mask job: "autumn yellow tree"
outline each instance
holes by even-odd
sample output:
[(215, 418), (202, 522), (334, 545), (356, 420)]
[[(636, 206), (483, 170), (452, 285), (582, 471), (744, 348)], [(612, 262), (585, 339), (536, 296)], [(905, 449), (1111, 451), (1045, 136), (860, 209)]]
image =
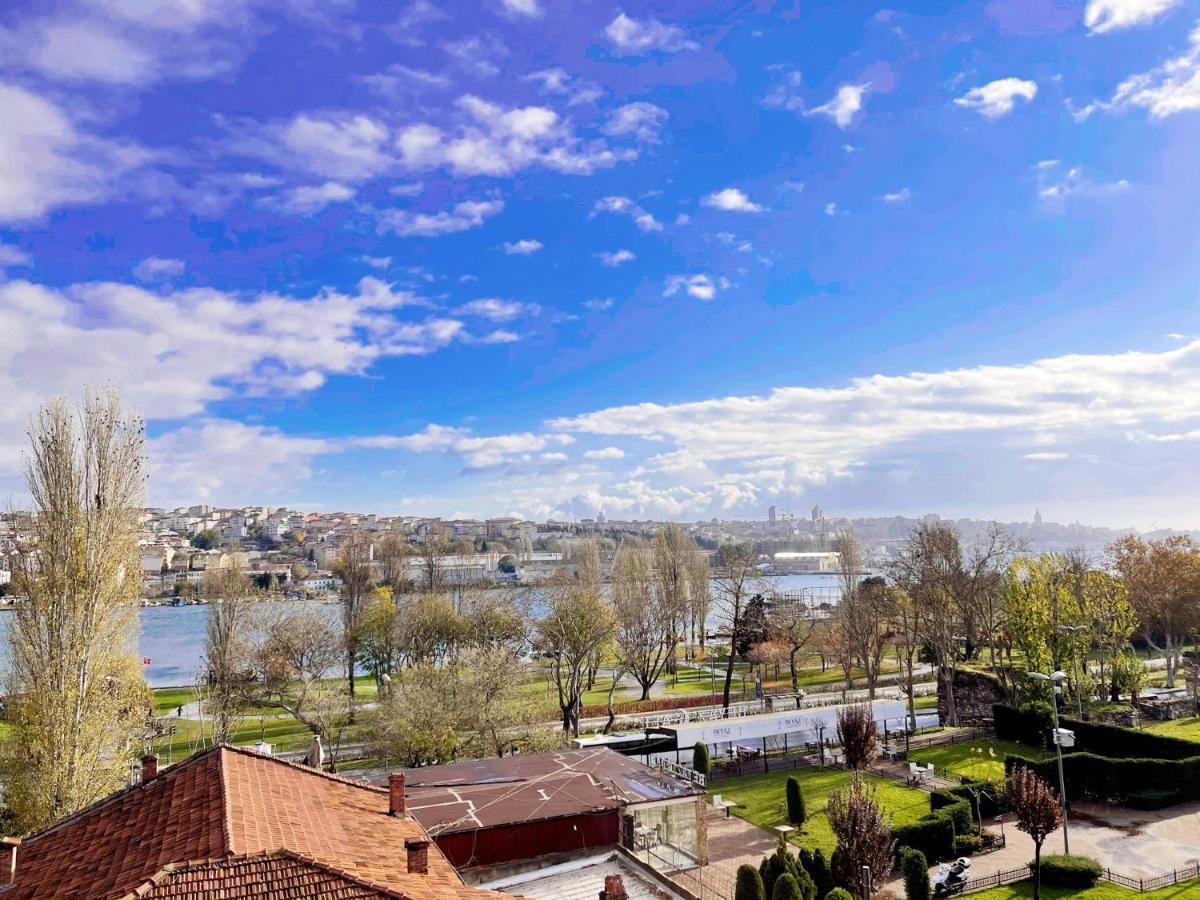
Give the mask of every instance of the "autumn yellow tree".
[(38, 828), (90, 804), (120, 786), (140, 748), (139, 738), (148, 718), (147, 695), (133, 651), (136, 600), (140, 591), (136, 512), (141, 507), (146, 473), (143, 421), (124, 409), (115, 391), (89, 392), (78, 407), (56, 398), (30, 421), (25, 471), (33, 513), (30, 528), (12, 559), (13, 593), (26, 599), (15, 606), (9, 633), (10, 688), (9, 735), (4, 745), (5, 799), (24, 829)]

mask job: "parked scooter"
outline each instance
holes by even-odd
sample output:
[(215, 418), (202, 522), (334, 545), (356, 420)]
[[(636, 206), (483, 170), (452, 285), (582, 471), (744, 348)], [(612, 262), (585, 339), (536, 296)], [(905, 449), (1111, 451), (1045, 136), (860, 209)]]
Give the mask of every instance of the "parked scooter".
[(965, 857), (960, 857), (952, 864), (941, 863), (933, 878), (934, 895), (939, 897), (952, 895), (962, 891), (970, 876), (971, 860)]

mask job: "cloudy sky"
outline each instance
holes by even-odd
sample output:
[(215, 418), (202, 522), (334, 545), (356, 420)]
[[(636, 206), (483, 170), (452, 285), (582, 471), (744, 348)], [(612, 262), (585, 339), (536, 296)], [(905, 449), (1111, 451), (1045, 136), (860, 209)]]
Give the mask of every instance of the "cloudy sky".
[(111, 381), (150, 420), (153, 503), (263, 503), (428, 514), (709, 518), (824, 506), (829, 513), (967, 515), (1114, 524), (1200, 526), (1200, 226), (1200, 0), (991, 0), (985, 3), (633, 2), (542, 0), (370, 3), (351, 0), (67, 0), (4, 4), (0, 33), (0, 495), (19, 505), (22, 425), (53, 394)]

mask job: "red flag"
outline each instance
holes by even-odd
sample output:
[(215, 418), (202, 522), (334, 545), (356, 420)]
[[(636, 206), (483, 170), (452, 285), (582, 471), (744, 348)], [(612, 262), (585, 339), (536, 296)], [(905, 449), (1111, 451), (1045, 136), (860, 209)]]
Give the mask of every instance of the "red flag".
[(150, 665), (151, 663), (151, 658), (147, 657), (143, 657), (143, 665)]

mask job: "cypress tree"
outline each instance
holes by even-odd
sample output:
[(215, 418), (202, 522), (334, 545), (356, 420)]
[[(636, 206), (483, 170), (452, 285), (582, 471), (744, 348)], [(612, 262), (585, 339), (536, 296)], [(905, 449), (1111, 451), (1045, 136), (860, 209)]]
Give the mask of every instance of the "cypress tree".
[(771, 900), (802, 900), (800, 889), (795, 878), (789, 874), (782, 874), (775, 883), (774, 889), (771, 895)]
[(789, 777), (786, 783), (786, 797), (787, 815), (789, 823), (797, 827), (802, 826), (806, 819), (806, 811), (804, 798), (799, 781), (794, 777)]
[(766, 900), (766, 894), (759, 871), (749, 864), (742, 864), (737, 868), (734, 900)]
[(927, 862), (923, 853), (915, 848), (905, 847), (900, 851), (899, 860), (904, 879), (906, 900), (930, 900), (931, 893)]
[(698, 741), (694, 746), (693, 751), (693, 769), (698, 773), (707, 777), (710, 773), (711, 763), (707, 746), (702, 742)]

